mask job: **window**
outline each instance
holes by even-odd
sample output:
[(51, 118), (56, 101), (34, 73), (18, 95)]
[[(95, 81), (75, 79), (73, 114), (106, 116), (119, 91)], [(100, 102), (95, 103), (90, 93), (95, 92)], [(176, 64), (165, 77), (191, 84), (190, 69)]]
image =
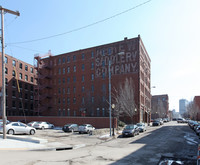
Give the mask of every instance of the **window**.
[(12, 107), (15, 108), (16, 108), (16, 106), (15, 101), (12, 101)]
[(73, 100), (73, 104), (77, 103), (76, 102), (76, 98), (74, 96)]
[(21, 72), (19, 75), (20, 80), (21, 79), (23, 79), (22, 74)]
[(62, 62), (64, 65), (65, 61), (65, 57), (63, 57)]
[(63, 94), (65, 94), (65, 88), (63, 88)]
[(92, 62), (91, 65), (91, 70), (95, 69), (94, 68), (94, 62)]
[(73, 93), (77, 92), (76, 91), (76, 87), (73, 87)]
[(105, 108), (102, 108), (102, 116), (105, 116)]
[(76, 72), (76, 66), (74, 66), (73, 69), (74, 72)]
[(28, 67), (29, 66), (25, 65), (25, 71), (28, 71)]
[(92, 50), (91, 54), (91, 58), (94, 58), (94, 52)]
[(102, 97), (102, 98), (103, 103), (104, 102), (106, 101), (105, 96)]
[(58, 72), (60, 75), (61, 73), (61, 69), (59, 67)]
[(94, 74), (91, 75), (91, 80), (94, 80)]
[(83, 96), (82, 98), (82, 104), (86, 103), (85, 102), (85, 100)]
[(82, 69), (84, 72), (85, 68), (85, 65), (83, 63), (82, 65)]
[(105, 72), (102, 73), (102, 78), (105, 79)]
[(30, 94), (30, 99), (33, 100), (33, 93)]
[(20, 83), (19, 81), (19, 86), (20, 90), (22, 90), (22, 86), (23, 86), (21, 81)]
[(59, 77), (58, 82), (58, 84), (61, 84), (61, 79)]
[(63, 98), (63, 104), (65, 104), (65, 98)]
[(61, 93), (61, 89), (59, 87), (58, 89), (58, 93), (60, 94)]
[(8, 59), (5, 55), (5, 63), (7, 64), (8, 63)]
[(5, 84), (8, 85), (8, 80), (9, 79), (5, 78)]
[(94, 92), (94, 85), (91, 86), (91, 91)]
[(105, 61), (103, 59), (102, 64), (102, 66), (105, 67)]
[(111, 48), (108, 48), (108, 54), (111, 55), (112, 53), (112, 52)]
[(5, 74), (8, 74), (8, 68), (5, 67)]
[(70, 92), (70, 88), (68, 86), (67, 91), (68, 95)]
[(59, 57), (58, 62), (58, 64), (61, 64), (61, 59)]
[(67, 100), (67, 104), (70, 104), (70, 98), (68, 96)]
[(94, 96), (91, 97), (91, 102), (94, 103)]
[(67, 61), (69, 64), (70, 60), (70, 56), (67, 56)]
[(16, 75), (16, 74), (14, 70), (13, 69), (12, 76), (15, 77)]
[(31, 77), (31, 81), (33, 84), (33, 77)]
[(31, 68), (31, 73), (33, 73), (33, 68), (31, 66), (30, 70)]
[(25, 81), (28, 81), (28, 77), (29, 76), (25, 75)]
[(70, 67), (68, 65), (67, 69), (67, 73), (70, 73)]
[(76, 116), (76, 111), (74, 111), (74, 116)]
[(65, 78), (63, 78), (63, 84), (65, 84)]
[(73, 56), (73, 61), (76, 61), (76, 55)]
[(12, 97), (16, 97), (15, 90), (13, 90), (12, 93)]
[(73, 80), (73, 82), (76, 82), (76, 77), (74, 75)]
[(84, 75), (82, 75), (82, 82), (84, 82)]
[(86, 59), (85, 58), (85, 54), (83, 52), (82, 54), (82, 60)]
[(16, 61), (14, 59), (12, 62), (13, 67), (14, 66), (16, 66)]
[(27, 101), (28, 97), (28, 94), (26, 92), (25, 94), (25, 98)]
[(25, 90), (28, 90), (28, 84), (25, 84)]
[(63, 68), (63, 74), (65, 74), (65, 68)]
[(22, 69), (23, 69), (23, 64), (21, 63), (19, 63), (19, 68)]
[(105, 53), (104, 49), (101, 50), (102, 56), (106, 55), (105, 54)]
[(82, 86), (82, 92), (86, 91), (85, 90), (84, 86)]
[(12, 87), (16, 87), (16, 81), (14, 79), (12, 82)]
[(31, 84), (30, 90), (33, 91), (33, 86)]
[(101, 115), (100, 114), (100, 110), (101, 109), (97, 108), (97, 116)]
[(67, 77), (67, 83), (70, 83), (70, 77)]

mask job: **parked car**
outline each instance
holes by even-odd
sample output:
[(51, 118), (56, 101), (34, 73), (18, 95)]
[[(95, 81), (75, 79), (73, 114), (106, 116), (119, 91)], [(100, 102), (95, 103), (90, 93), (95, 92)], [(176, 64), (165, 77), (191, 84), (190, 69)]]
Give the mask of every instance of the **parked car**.
[(154, 119), (152, 123), (152, 126), (160, 126), (161, 124), (160, 125), (160, 120), (158, 119)]
[(78, 124), (67, 124), (63, 126), (62, 130), (65, 132), (78, 132), (79, 131), (79, 127)]
[[(3, 119), (0, 119), (0, 125), (3, 125)], [(10, 123), (10, 121), (8, 120), (6, 120), (6, 124)]]
[(200, 125), (198, 125), (195, 131), (197, 135), (200, 135)]
[(160, 125), (163, 125), (164, 123), (162, 118), (158, 118), (159, 122), (160, 120)]
[[(34, 135), (36, 131), (36, 129), (32, 127), (30, 127), (23, 123), (19, 122), (11, 122), (7, 124), (6, 125), (6, 130), (7, 134), (12, 134), (10, 135), (19, 134), (27, 134)], [(3, 133), (3, 127), (1, 124), (0, 129), (0, 133)]]
[(89, 133), (93, 131), (94, 129), (95, 131), (95, 127), (94, 127), (90, 124), (84, 124), (79, 126), (79, 131), (78, 129), (79, 133), (79, 134), (84, 133)]
[(142, 132), (146, 131), (146, 127), (145, 123), (137, 123), (137, 127), (138, 127), (140, 132)]
[(34, 127), (35, 124), (39, 122), (37, 121), (34, 121), (30, 122), (26, 125), (33, 127)]
[(134, 137), (135, 135), (139, 135), (139, 127), (138, 129), (137, 125), (131, 124), (129, 125), (127, 125), (124, 129), (122, 133), (122, 135), (123, 137), (132, 136)]
[(185, 119), (183, 118), (178, 118), (177, 121), (177, 123), (187, 123)]
[(163, 122), (169, 122), (169, 118), (163, 118)]
[(42, 121), (38, 121), (40, 122), (35, 123), (33, 127), (37, 129), (53, 129), (54, 127), (54, 125), (48, 122)]

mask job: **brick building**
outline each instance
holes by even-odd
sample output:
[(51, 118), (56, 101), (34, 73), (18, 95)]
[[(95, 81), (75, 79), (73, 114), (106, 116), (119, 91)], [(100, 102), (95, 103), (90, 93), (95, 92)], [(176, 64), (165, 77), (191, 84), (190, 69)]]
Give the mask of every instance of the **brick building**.
[(137, 113), (135, 116), (135, 121), (149, 121), (150, 117), (151, 100), (150, 87), (150, 78), (151, 74), (150, 65), (151, 61), (139, 35), (138, 37), (130, 39), (125, 38), (121, 41), (94, 47), (58, 55), (54, 56), (50, 54), (46, 56), (35, 55), (35, 67), (38, 73), (36, 77), (38, 84), (35, 89), (35, 97), (36, 105), (35, 110), (38, 115), (49, 116), (74, 116), (105, 117), (109, 115), (108, 110), (109, 105), (108, 104), (109, 97), (108, 86), (109, 82), (108, 69), (109, 60), (112, 62), (110, 67), (112, 91), (118, 88), (121, 83), (124, 83), (125, 79), (131, 77), (134, 81), (133, 87), (135, 88), (135, 101), (137, 105)]
[[(30, 115), (28, 116), (34, 115), (34, 87), (36, 83), (35, 79), (34, 78), (35, 71), (33, 66), (6, 54), (5, 55), (5, 77), (6, 97), (6, 112), (7, 116), (19, 116)], [(0, 69), (0, 89), (2, 89), (2, 68), (1, 66)], [(2, 56), (0, 52), (0, 65), (2, 66)], [(2, 113), (2, 107), (0, 107), (0, 113)]]
[(156, 95), (152, 96), (151, 103), (151, 115), (152, 119), (159, 118), (163, 118), (170, 117), (169, 114), (169, 104), (168, 95), (164, 94), (166, 95)]

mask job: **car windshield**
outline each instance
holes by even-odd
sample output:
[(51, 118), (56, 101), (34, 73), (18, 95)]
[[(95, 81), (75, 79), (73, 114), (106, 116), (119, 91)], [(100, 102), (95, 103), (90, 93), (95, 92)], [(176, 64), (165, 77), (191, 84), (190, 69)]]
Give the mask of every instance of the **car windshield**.
[(143, 124), (139, 123), (137, 123), (137, 126), (143, 126)]
[(134, 129), (134, 125), (127, 125), (125, 128), (125, 129), (130, 130), (130, 129)]

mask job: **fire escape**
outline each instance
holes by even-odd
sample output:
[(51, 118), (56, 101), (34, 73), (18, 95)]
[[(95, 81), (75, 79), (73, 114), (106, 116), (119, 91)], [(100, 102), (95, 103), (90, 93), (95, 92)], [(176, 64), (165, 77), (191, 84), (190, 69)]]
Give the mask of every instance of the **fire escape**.
[(37, 80), (37, 85), (36, 85), (34, 90), (35, 95), (34, 97), (35, 101), (35, 105), (34, 109), (35, 115), (39, 115), (37, 116), (44, 115), (49, 115), (52, 108), (52, 94), (51, 96), (52, 90), (52, 78), (51, 74), (52, 66), (51, 60), (44, 60), (47, 58), (51, 58), (51, 53), (49, 50), (49, 53), (45, 55), (41, 56), (37, 54), (37, 55), (34, 56), (34, 62), (35, 62), (34, 66), (37, 71), (37, 73), (35, 76), (36, 82)]

